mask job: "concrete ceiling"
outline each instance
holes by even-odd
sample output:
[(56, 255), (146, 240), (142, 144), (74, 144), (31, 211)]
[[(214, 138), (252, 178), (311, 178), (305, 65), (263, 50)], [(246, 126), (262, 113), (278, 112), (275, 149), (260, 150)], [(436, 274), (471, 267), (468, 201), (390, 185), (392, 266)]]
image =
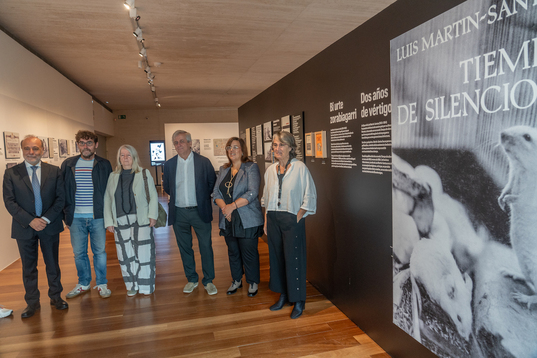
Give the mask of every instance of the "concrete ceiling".
[[(141, 17), (138, 23), (143, 32), (144, 44), (161, 108), (172, 109), (223, 107), (238, 108), (337, 40), (345, 35), (391, 4), (396, 0), (135, 0), (137, 14)], [(0, 0), (0, 26), (59, 71), (112, 110), (125, 109), (155, 109), (155, 102), (144, 71), (138, 67), (140, 44), (132, 34), (136, 24), (123, 5), (123, 0)], [(155, 62), (163, 63), (160, 67), (155, 67)]]

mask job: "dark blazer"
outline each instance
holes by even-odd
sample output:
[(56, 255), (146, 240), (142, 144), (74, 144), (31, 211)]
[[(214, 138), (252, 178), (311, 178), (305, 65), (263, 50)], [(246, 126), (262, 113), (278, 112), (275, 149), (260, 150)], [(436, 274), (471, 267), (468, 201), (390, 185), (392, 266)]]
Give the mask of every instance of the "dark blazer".
[[(199, 215), (203, 222), (208, 223), (212, 221), (212, 207), (211, 196), (216, 179), (216, 175), (213, 167), (209, 159), (194, 152), (192, 152), (194, 156), (195, 182), (197, 206)], [(176, 176), (178, 156), (177, 155), (165, 162), (163, 172), (163, 185), (164, 191), (170, 195), (168, 217), (168, 225), (173, 225), (175, 221)]]
[[(241, 164), (240, 168), (236, 175), (233, 187), (233, 201), (239, 198), (243, 198), (247, 200), (249, 204), (238, 208), (237, 211), (241, 219), (244, 229), (263, 225), (264, 221), (260, 203), (258, 198), (259, 194), (260, 180), (260, 173), (258, 165), (252, 162), (246, 162)], [(224, 200), (223, 195), (227, 194), (220, 192), (220, 185), (222, 181), (230, 171), (231, 167), (225, 168), (222, 166), (219, 171), (219, 175), (213, 190), (213, 200), (220, 199)], [(220, 209), (219, 220), (219, 229), (225, 229), (225, 218)]]
[[(3, 186), (3, 197), (6, 208), (12, 217), (12, 238), (17, 239), (32, 239), (36, 232), (29, 226), (30, 222), (36, 217), (34, 195), (31, 182), (24, 161), (22, 163), (6, 170), (4, 175)], [(65, 191), (63, 178), (59, 167), (41, 162), (41, 195), (43, 207), (42, 216), (47, 218), (50, 222), (40, 234), (51, 236), (58, 234), (63, 231), (62, 212), (65, 202)]]
[[(104, 197), (109, 176), (112, 171), (112, 166), (108, 160), (99, 156), (95, 155), (94, 165), (92, 170), (93, 194), (93, 219), (103, 219)], [(76, 165), (81, 156), (79, 155), (66, 159), (62, 164), (61, 169), (64, 177), (66, 196), (66, 202), (64, 210), (64, 220), (67, 226), (72, 225), (76, 205), (75, 198), (76, 190), (75, 171)]]

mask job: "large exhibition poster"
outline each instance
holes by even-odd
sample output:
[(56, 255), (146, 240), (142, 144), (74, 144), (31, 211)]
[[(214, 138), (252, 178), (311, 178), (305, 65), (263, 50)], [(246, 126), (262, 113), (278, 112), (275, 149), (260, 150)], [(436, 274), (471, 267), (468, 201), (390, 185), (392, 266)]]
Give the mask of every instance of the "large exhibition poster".
[(391, 70), (393, 165), (392, 173), (393, 205), (393, 319), (395, 324), (440, 357), (537, 357), (537, 24), (537, 0), (469, 0), (391, 41)]

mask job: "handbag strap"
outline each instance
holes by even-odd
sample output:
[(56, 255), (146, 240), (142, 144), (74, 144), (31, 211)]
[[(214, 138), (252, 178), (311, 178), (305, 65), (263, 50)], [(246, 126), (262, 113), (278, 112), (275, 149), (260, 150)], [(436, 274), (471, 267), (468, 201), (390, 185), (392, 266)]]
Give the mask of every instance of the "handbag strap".
[(146, 198), (149, 205), (150, 200), (150, 196), (148, 186), (146, 171), (144, 168), (142, 171), (143, 175), (145, 190), (146, 194)]

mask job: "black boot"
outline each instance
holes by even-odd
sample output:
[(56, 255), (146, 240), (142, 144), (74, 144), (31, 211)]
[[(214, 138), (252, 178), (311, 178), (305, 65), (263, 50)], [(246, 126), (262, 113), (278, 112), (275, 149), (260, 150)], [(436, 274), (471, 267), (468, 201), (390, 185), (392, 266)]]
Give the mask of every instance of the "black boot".
[(276, 311), (282, 309), (284, 306), (285, 305), (289, 303), (288, 300), (287, 294), (282, 293), (280, 296), (280, 297), (277, 302), (270, 307), (271, 312), (272, 311)]
[(291, 319), (295, 319), (301, 316), (305, 307), (305, 301), (296, 301), (294, 307), (290, 316)]

